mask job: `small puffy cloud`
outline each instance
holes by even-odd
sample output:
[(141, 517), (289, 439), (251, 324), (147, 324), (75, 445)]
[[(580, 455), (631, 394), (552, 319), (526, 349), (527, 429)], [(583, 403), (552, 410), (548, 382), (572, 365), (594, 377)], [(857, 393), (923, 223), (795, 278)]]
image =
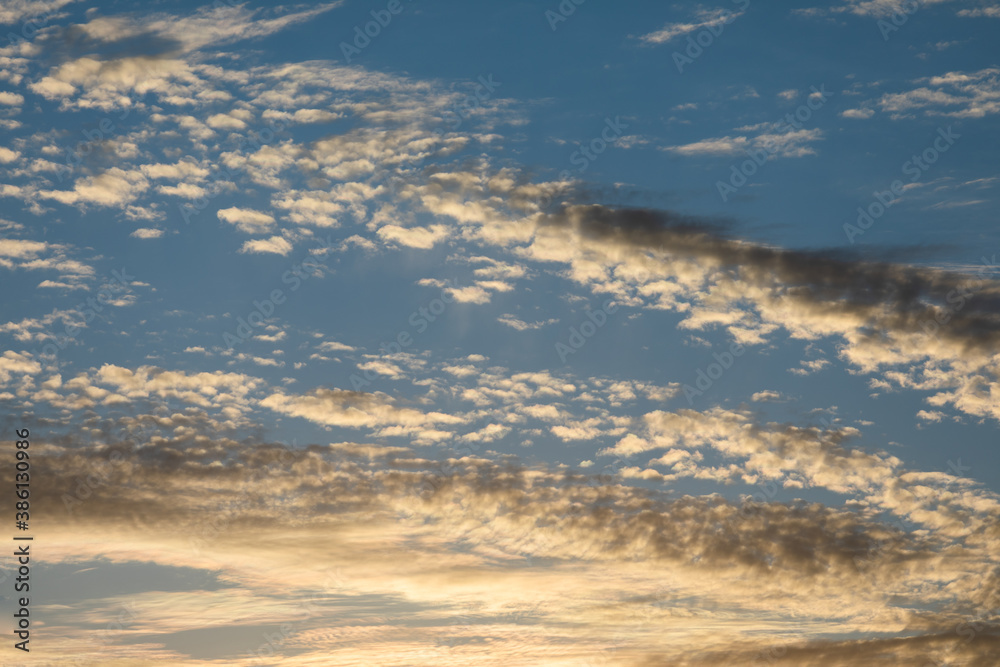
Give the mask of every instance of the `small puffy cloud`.
[(115, 166), (98, 175), (82, 179), (76, 182), (73, 190), (40, 191), (38, 195), (68, 205), (91, 203), (108, 207), (123, 206), (131, 203), (142, 193), (148, 189), (149, 183), (141, 173), (136, 171), (126, 171)]
[(430, 249), (439, 241), (447, 237), (450, 229), (444, 225), (433, 225), (429, 227), (415, 227), (407, 228), (390, 224), (380, 228), (376, 234), (386, 242), (395, 242), (405, 246), (422, 249)]
[(917, 418), (925, 421), (934, 422), (940, 422), (946, 416), (943, 412), (937, 411), (920, 410), (916, 414)]
[(44, 242), (15, 239), (0, 239), (0, 257), (4, 257), (22, 259), (30, 259), (49, 248), (48, 244)]
[(643, 35), (639, 39), (643, 42), (649, 44), (662, 44), (670, 41), (675, 38), (683, 36), (699, 30), (716, 28), (729, 23), (744, 13), (742, 12), (733, 13), (725, 9), (716, 9), (712, 10), (700, 9), (696, 13), (695, 18), (689, 22), (683, 22), (669, 23), (657, 31)]
[(235, 207), (219, 210), (217, 214), (218, 218), (223, 221), (235, 225), (239, 231), (249, 234), (257, 234), (266, 233), (272, 231), (275, 221), (273, 217), (265, 213), (251, 209), (243, 209)]
[(10, 149), (5, 147), (0, 147), (0, 163), (10, 163), (16, 160), (20, 157), (21, 153)]
[(164, 233), (163, 230), (152, 228), (138, 228), (131, 233), (129, 237), (140, 239), (154, 239), (162, 237)]
[(757, 392), (752, 395), (751, 400), (755, 402), (762, 402), (779, 400), (782, 396), (779, 392), (771, 390), (766, 390)]
[(0, 355), (0, 383), (6, 383), (11, 380), (12, 374), (31, 375), (40, 373), (42, 369), (40, 364), (32, 359), (31, 356), (25, 353), (18, 353), (9, 350)]
[(558, 322), (558, 319), (554, 318), (542, 321), (528, 322), (521, 320), (510, 314), (504, 314), (497, 318), (498, 322), (519, 331), (538, 329)]
[(344, 351), (349, 352), (357, 350), (354, 347), (341, 343), (333, 341), (325, 341), (320, 343), (317, 349), (324, 351), (331, 352)]
[(460, 288), (449, 288), (446, 290), (458, 303), (465, 303), (484, 304), (489, 302), (491, 297), (491, 293), (479, 286), (471, 286)]
[(246, 241), (240, 249), (239, 253), (252, 254), (263, 254), (268, 253), (286, 256), (292, 251), (292, 245), (285, 239), (278, 236), (273, 236), (268, 239), (261, 239)]
[(162, 185), (157, 188), (158, 192), (170, 196), (176, 196), (188, 199), (198, 199), (206, 196), (207, 191), (200, 186), (188, 183), (181, 183), (175, 186)]
[(0, 94), (0, 105), (17, 106), (23, 104), (24, 98), (22, 95), (6, 91), (2, 91)]
[(400, 406), (385, 394), (320, 388), (303, 395), (289, 395), (277, 392), (260, 401), (262, 406), (283, 414), (303, 418), (319, 424), (352, 428), (380, 426), (421, 427), (433, 424), (453, 424), (465, 422), (464, 418), (456, 415), (434, 412), (426, 413), (418, 409)]
[(958, 12), (958, 16), (969, 18), (977, 18), (981, 17), (990, 18), (1000, 18), (1000, 6), (988, 6), (986, 7), (971, 9), (963, 9)]
[(217, 114), (210, 116), (206, 121), (206, 125), (214, 129), (240, 130), (246, 128), (246, 123), (242, 120), (231, 115), (223, 114)]
[(871, 117), (874, 113), (873, 109), (860, 108), (856, 109), (850, 109), (843, 111), (840, 115), (845, 118), (856, 119), (866, 119)]

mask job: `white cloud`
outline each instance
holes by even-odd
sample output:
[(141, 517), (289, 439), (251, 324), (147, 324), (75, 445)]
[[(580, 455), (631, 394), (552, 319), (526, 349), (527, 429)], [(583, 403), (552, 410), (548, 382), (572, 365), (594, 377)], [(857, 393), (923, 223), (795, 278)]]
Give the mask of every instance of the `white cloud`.
[(273, 236), (268, 239), (261, 239), (246, 241), (238, 252), (244, 253), (257, 254), (264, 254), (268, 253), (286, 256), (292, 251), (292, 245), (285, 239), (278, 236)]
[(0, 105), (17, 106), (22, 105), (24, 101), (24, 97), (22, 95), (7, 91), (0, 91)]
[(450, 231), (446, 225), (432, 225), (428, 227), (403, 227), (391, 224), (380, 227), (377, 233), (380, 238), (387, 242), (395, 242), (405, 246), (422, 249), (429, 249), (448, 236)]
[(271, 215), (251, 209), (243, 209), (235, 207), (219, 210), (217, 215), (220, 220), (227, 222), (236, 226), (239, 231), (249, 234), (260, 234), (269, 232), (273, 230), (275, 221)]
[(659, 30), (642, 36), (638, 39), (649, 44), (663, 44), (675, 38), (703, 29), (711, 29), (728, 24), (743, 14), (743, 12), (734, 13), (724, 9), (716, 9), (710, 10), (700, 7), (696, 12), (695, 20), (691, 22), (669, 23)]

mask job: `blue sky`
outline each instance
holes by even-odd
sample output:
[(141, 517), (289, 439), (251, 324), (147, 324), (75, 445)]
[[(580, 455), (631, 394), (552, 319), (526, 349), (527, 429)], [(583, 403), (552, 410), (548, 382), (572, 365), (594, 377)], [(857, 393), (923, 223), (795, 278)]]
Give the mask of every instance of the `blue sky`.
[(1000, 468), (994, 453), (1000, 389), (996, 138), (1000, 95), (995, 37), (1000, 8), (987, 2), (852, 0), (808, 7), (790, 3), (399, 2), (86, 4), (64, 0), (13, 0), (0, 10), (0, 276), (3, 298), (0, 404), (7, 432), (31, 429), (38, 579), (31, 655), (5, 645), (3, 664), (55, 664), (80, 655), (83, 664), (704, 665), (728, 661), (775, 665), (988, 664), (997, 651)]

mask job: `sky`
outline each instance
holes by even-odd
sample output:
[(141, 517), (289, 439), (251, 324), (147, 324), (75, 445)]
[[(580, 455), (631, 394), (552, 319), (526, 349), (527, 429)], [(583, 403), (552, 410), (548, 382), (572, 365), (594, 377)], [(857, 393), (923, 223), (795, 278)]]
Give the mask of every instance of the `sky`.
[[(568, 0), (341, 0), (278, 5), (259, 2), (7, 0), (0, 9), (0, 405), (5, 510), (13, 536), (0, 561), (4, 665), (515, 666), (989, 666), (1000, 664), (1000, 289), (997, 139), (1000, 135), (1000, 7), (995, 0), (835, 0), (823, 4), (726, 0), (715, 4)], [(15, 524), (16, 462), (29, 461), (29, 522)], [(17, 550), (30, 543), (30, 590), (17, 592)], [(30, 641), (18, 648), (18, 609), (30, 608)]]

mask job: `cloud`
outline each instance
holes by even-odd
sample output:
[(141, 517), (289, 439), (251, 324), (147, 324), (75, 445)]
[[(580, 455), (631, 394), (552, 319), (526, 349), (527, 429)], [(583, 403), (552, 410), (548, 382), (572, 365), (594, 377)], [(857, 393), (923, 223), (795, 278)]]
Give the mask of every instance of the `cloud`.
[(275, 221), (272, 216), (262, 212), (250, 209), (243, 209), (235, 207), (219, 210), (217, 215), (220, 220), (227, 222), (236, 226), (239, 231), (249, 234), (258, 234), (267, 233), (273, 230)]
[(849, 109), (842, 111), (840, 115), (845, 118), (856, 119), (866, 119), (874, 115), (874, 110), (866, 108), (861, 108), (857, 109)]
[(48, 243), (44, 242), (6, 238), (0, 239), (0, 257), (23, 259), (29, 259), (34, 258), (51, 247)]
[(24, 353), (19, 353), (8, 350), (3, 353), (0, 357), (0, 383), (5, 384), (9, 382), (14, 374), (25, 375), (36, 375), (42, 372), (42, 366), (29, 355)]
[(131, 233), (130, 237), (141, 239), (154, 239), (162, 237), (164, 233), (163, 230), (152, 228), (138, 228)]
[(292, 245), (284, 238), (277, 236), (273, 236), (268, 239), (257, 239), (244, 242), (239, 252), (253, 254), (277, 254), (283, 256), (287, 256), (292, 250)]
[(491, 298), (491, 293), (482, 287), (474, 285), (460, 288), (446, 288), (447, 293), (456, 301), (460, 303), (485, 304), (490, 302)]
[(448, 236), (450, 231), (446, 225), (432, 225), (428, 227), (418, 227), (406, 228), (395, 225), (385, 225), (378, 230), (378, 236), (386, 242), (395, 242), (408, 247), (423, 249), (429, 249)]
[(319, 344), (317, 348), (322, 351), (333, 352), (345, 351), (348, 352), (356, 351), (356, 348), (349, 345), (333, 341), (324, 341)]
[[(861, 659), (901, 664), (946, 655), (984, 663), (999, 641), (969, 592), (983, 589), (984, 548), (907, 534), (862, 512), (802, 502), (731, 504), (717, 495), (672, 497), (662, 492), (625, 486), (599, 476), (470, 456), (439, 461), (420, 458), (408, 450), (358, 442), (300, 448), (212, 437), (196, 428), (152, 446), (53, 444), (39, 463), (38, 509), (51, 519), (39, 526), (49, 562), (87, 564), (105, 557), (120, 569), (130, 560), (216, 573), (227, 585), (178, 591), (151, 589), (134, 593), (136, 629), (150, 639), (137, 645), (125, 634), (113, 644), (133, 647), (136, 659), (173, 659), (171, 638), (192, 625), (192, 598), (202, 601), (196, 616), (210, 627), (256, 628), (284, 623), (294, 627), (299, 660), (386, 665), (406, 660), (416, 642), (440, 664), (468, 664), (469, 660), (514, 664), (527, 652), (571, 665), (623, 654), (613, 648), (627, 642), (634, 664), (712, 665), (724, 659), (747, 665), (765, 650), (776, 664), (847, 667)], [(89, 618), (67, 616), (60, 632), (93, 632)], [(906, 634), (903, 638), (857, 640), (880, 629)], [(978, 621), (972, 643), (954, 629), (972, 619)], [(223, 660), (246, 648), (216, 643)], [(982, 542), (993, 544), (999, 534), (988, 528)], [(104, 525), (101, 541), (82, 539)], [(387, 618), (383, 606), (391, 601), (396, 611)], [(108, 531), (107, 525), (127, 525), (128, 531)], [(458, 638), (459, 657), (447, 643)]]
[(7, 0), (0, 9), (0, 24), (12, 25), (20, 23), (23, 19), (48, 18), (64, 6), (71, 4), (77, 0)]
[(264, 37), (280, 31), (290, 26), (308, 21), (339, 6), (342, 2), (330, 2), (302, 11), (292, 11), (276, 18), (262, 18), (267, 14), (276, 12), (263, 8), (250, 9), (244, 5), (229, 5), (222, 3), (201, 7), (191, 14), (184, 16), (155, 13), (98, 17), (76, 27), (84, 35), (98, 42), (115, 42), (129, 38), (158, 36), (177, 43), (184, 52), (194, 51), (210, 45), (217, 46), (244, 40)]
[(306, 395), (288, 395), (281, 393), (274, 393), (261, 401), (261, 405), (277, 412), (306, 419), (320, 424), (353, 428), (383, 426), (399, 426), (417, 428), (440, 424), (459, 424), (465, 421), (462, 417), (438, 412), (427, 412), (399, 405), (385, 394), (360, 392), (332, 389), (318, 389)]
[(72, 190), (39, 191), (39, 196), (68, 205), (79, 205), (94, 204), (106, 207), (122, 207), (133, 202), (150, 187), (147, 179), (138, 171), (127, 171), (117, 167), (113, 167), (95, 176), (79, 179)]
[(538, 329), (558, 322), (558, 318), (553, 318), (546, 320), (529, 323), (519, 319), (512, 315), (508, 314), (504, 314), (497, 318), (498, 322), (519, 331), (522, 331)]
[(823, 131), (816, 129), (789, 130), (778, 132), (776, 127), (763, 124), (755, 127), (742, 129), (755, 129), (760, 133), (751, 139), (746, 136), (727, 136), (702, 140), (688, 144), (663, 147), (659, 149), (680, 155), (689, 156), (707, 155), (714, 156), (744, 155), (749, 151), (765, 151), (773, 157), (801, 157), (815, 154), (815, 150), (808, 145), (823, 138)]
[(942, 421), (946, 415), (939, 411), (931, 411), (921, 410), (916, 413), (917, 418), (925, 421), (936, 422)]
[(963, 9), (958, 12), (958, 16), (972, 18), (984, 17), (991, 18), (1000, 18), (1000, 6), (989, 6), (985, 7), (972, 9)]
[(949, 72), (942, 75), (927, 77), (914, 81), (919, 87), (896, 93), (886, 93), (876, 101), (883, 111), (891, 113), (894, 118), (902, 118), (918, 112), (928, 116), (947, 116), (957, 118), (980, 118), (1000, 112), (1000, 70), (994, 67), (972, 72)]
[(642, 36), (638, 39), (648, 44), (662, 44), (684, 35), (703, 29), (710, 29), (729, 24), (745, 12), (732, 13), (724, 9), (716, 9), (710, 10), (699, 7), (695, 13), (695, 21), (683, 23), (669, 23), (659, 30)]
[[(906, 4), (901, 0), (845, 0), (842, 4), (820, 7), (794, 10), (798, 15), (810, 17), (849, 13), (857, 16), (872, 17), (886, 20), (896, 14), (908, 14), (907, 8), (912, 6)], [(952, 2), (954, 0), (921, 0), (921, 6), (928, 6)]]

